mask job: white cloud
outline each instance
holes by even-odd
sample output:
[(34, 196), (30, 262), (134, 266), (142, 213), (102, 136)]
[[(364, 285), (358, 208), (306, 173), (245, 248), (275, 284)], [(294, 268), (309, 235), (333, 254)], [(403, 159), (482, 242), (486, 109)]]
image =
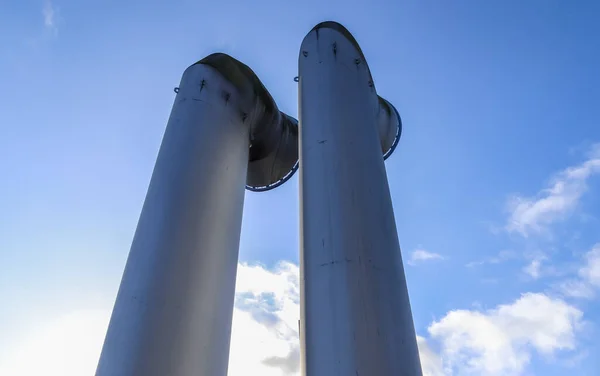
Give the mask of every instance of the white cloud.
[(32, 330), (16, 342), (9, 352), (0, 355), (0, 375), (21, 376), (34, 376), (38, 375), (51, 376), (77, 376), (94, 374), (111, 312), (98, 310), (81, 310), (62, 316)]
[(528, 275), (534, 279), (536, 279), (540, 278), (541, 274), (541, 270), (542, 262), (545, 258), (534, 258), (528, 265), (523, 268), (523, 271)]
[(54, 5), (51, 0), (46, 0), (42, 9), (42, 11), (44, 22), (44, 26), (51, 31), (56, 32), (57, 30), (57, 18), (58, 10)]
[(443, 260), (444, 258), (442, 255), (424, 250), (425, 249), (418, 249), (414, 251), (413, 251), (411, 255), (410, 259), (408, 262), (409, 265), (414, 265), (420, 262), (438, 260)]
[[(499, 306), (492, 310), (484, 311), (480, 309), (452, 311), (429, 327), (430, 338), (417, 337), (424, 376), (464, 375), (469, 374), (504, 375), (517, 374), (525, 368), (533, 351), (546, 354), (575, 348), (575, 333), (582, 320), (582, 312), (562, 301), (542, 294), (526, 294), (512, 304)], [(271, 270), (259, 265), (239, 264), (228, 376), (262, 375), (269, 376), (296, 376), (300, 374), (300, 356), (298, 338), (299, 298), (299, 268), (294, 264), (283, 262)], [(31, 332), (20, 340), (9, 353), (0, 354), (0, 375), (23, 376), (43, 375), (54, 376), (71, 376), (92, 375), (96, 367), (110, 314), (106, 311), (79, 311), (65, 316)]]
[(536, 197), (525, 197), (517, 195), (510, 198), (507, 206), (510, 213), (506, 229), (510, 232), (517, 232), (524, 236), (545, 231), (550, 224), (566, 219), (577, 206), (582, 196), (587, 189), (587, 182), (590, 177), (600, 171), (600, 148), (598, 143), (591, 148), (588, 159), (581, 164), (567, 169), (559, 173), (551, 180), (551, 184), (540, 192)]
[(541, 260), (537, 259), (533, 259), (526, 267), (524, 267), (523, 271), (530, 276), (535, 279), (539, 279), (540, 275)]
[(596, 287), (600, 287), (600, 243), (597, 243), (585, 256), (585, 265), (580, 269), (579, 274), (581, 278), (582, 278), (591, 285)]
[(298, 326), (299, 314), (299, 267), (287, 262), (281, 262), (271, 271), (259, 265), (239, 264), (236, 285), (236, 307), (234, 312), (229, 369), (229, 376), (262, 375), (298, 375), (300, 366)]
[[(262, 375), (267, 376), (298, 376), (300, 363), (298, 337), (299, 299), (299, 271), (296, 265), (286, 262), (278, 264), (272, 271), (259, 266), (239, 264), (236, 285), (236, 305), (233, 316), (229, 371), (228, 376)], [(9, 352), (0, 354), (0, 375), (21, 376), (71, 376), (94, 375), (109, 320), (110, 311), (106, 311), (79, 311), (68, 314), (55, 320), (51, 320), (15, 341)]]
[(591, 250), (585, 253), (582, 264), (578, 271), (578, 278), (568, 279), (559, 283), (555, 286), (560, 292), (566, 296), (576, 298), (591, 299), (596, 296), (596, 289), (600, 287), (600, 243), (598, 243), (593, 246)]
[(574, 298), (588, 299), (592, 299), (595, 295), (594, 289), (586, 282), (581, 280), (575, 279), (569, 279), (559, 283), (555, 286), (559, 292), (566, 296)]
[(420, 359), (422, 366), (423, 376), (445, 376), (446, 372), (444, 371), (441, 357), (431, 348), (424, 337), (417, 336), (417, 342), (419, 353)]
[[(236, 308), (234, 311), (228, 375), (233, 376), (258, 375), (275, 376), (290, 375), (298, 375), (299, 359), (293, 358), (288, 361), (289, 355), (297, 352), (297, 337), (290, 338), (279, 332), (279, 327), (272, 327), (256, 320), (251, 313)], [(282, 361), (269, 363), (273, 358)]]
[(43, 8), (42, 12), (44, 17), (44, 22), (45, 26), (50, 28), (54, 27), (54, 25), (55, 19), (54, 21), (55, 11), (53, 5), (50, 1), (46, 1)]
[(478, 261), (469, 262), (464, 266), (468, 267), (472, 267), (479, 266), (487, 264), (497, 264), (516, 259), (518, 256), (516, 252), (508, 250), (504, 250), (499, 252), (496, 256)]
[(559, 299), (554, 299), (541, 293), (527, 293), (511, 304), (501, 305), (489, 311), (467, 310), (456, 310), (450, 312), (440, 320), (431, 324), (428, 329), (431, 337), (440, 343), (443, 362), (445, 366), (461, 375), (516, 375), (521, 374), (530, 361), (532, 353), (535, 351), (543, 355), (551, 355), (560, 350), (572, 350), (576, 348), (575, 335), (582, 323), (582, 312), (576, 308)]

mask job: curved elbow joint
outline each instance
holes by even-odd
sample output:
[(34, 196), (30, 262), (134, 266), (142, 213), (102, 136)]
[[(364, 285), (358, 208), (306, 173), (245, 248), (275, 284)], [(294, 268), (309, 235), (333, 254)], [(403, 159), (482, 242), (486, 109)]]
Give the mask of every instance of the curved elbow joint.
[(240, 99), (240, 117), (243, 124), (248, 127), (249, 143), (249, 152), (246, 188), (251, 191), (265, 191), (275, 188), (289, 180), (298, 168), (298, 124), (297, 120), (280, 111), (272, 97), (254, 72), (246, 65), (226, 54), (220, 53), (214, 53), (195, 63), (206, 65), (217, 71), (222, 77), (234, 86)]
[[(308, 56), (308, 50), (318, 44), (332, 46), (332, 52), (338, 59), (342, 59), (350, 57), (354, 57), (354, 64), (363, 68), (366, 72), (365, 79), (369, 81), (364, 83), (369, 86), (373, 102), (376, 107), (374, 111), (376, 117), (375, 121), (380, 141), (383, 156), (385, 160), (393, 153), (398, 144), (402, 130), (402, 123), (398, 112), (394, 106), (388, 101), (377, 95), (373, 79), (365, 57), (358, 43), (351, 33), (340, 23), (333, 21), (326, 21), (318, 24), (307, 34), (302, 43), (301, 52), (299, 58), (299, 65), (301, 66), (303, 62)], [(319, 53), (323, 53), (326, 49), (320, 46)], [(344, 63), (345, 68), (339, 69), (345, 69), (352, 64)], [(352, 51), (349, 54), (344, 51)]]
[(391, 103), (379, 96), (378, 97), (377, 124), (384, 160), (391, 156), (397, 146), (401, 136), (402, 128), (402, 124), (400, 116), (397, 110)]

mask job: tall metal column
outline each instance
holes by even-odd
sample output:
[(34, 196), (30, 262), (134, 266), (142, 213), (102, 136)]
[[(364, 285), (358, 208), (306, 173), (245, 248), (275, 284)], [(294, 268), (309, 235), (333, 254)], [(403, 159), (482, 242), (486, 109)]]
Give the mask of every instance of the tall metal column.
[(299, 86), (301, 237), (301, 337), (303, 375), (312, 376), (346, 375), (367, 376), (416, 376), (422, 374), (415, 333), (383, 156), (389, 156), (399, 138), (401, 124), (394, 107), (377, 95), (367, 63), (356, 41), (344, 27), (334, 22), (326, 22), (316, 26), (303, 40), (299, 57)]
[(297, 167), (297, 133), (295, 121), (280, 112), (266, 90), (250, 69), (227, 55), (214, 54), (191, 66), (184, 72), (158, 156), (118, 294), (96, 374), (100, 376), (225, 376), (227, 372), (235, 284), (245, 187), (254, 190), (266, 190), (284, 182)]

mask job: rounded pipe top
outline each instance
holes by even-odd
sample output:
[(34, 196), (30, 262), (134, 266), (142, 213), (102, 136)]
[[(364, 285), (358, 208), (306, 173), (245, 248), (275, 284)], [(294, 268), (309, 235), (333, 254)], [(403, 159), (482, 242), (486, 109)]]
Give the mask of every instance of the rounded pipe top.
[[(376, 113), (378, 129), (384, 160), (388, 158), (392, 155), (398, 144), (401, 136), (402, 128), (402, 122), (399, 114), (396, 108), (388, 101), (377, 94), (378, 109)], [(369, 83), (375, 93), (377, 93), (369, 66), (362, 50), (353, 35), (340, 23), (333, 21), (325, 21), (314, 26), (304, 39), (305, 40), (315, 34), (317, 39), (319, 38), (319, 30), (324, 29), (329, 29), (338, 33), (352, 45), (358, 54), (358, 58), (364, 63), (367, 71)], [(300, 59), (304, 55), (300, 51)]]
[(346, 38), (353, 46), (359, 54), (359, 56), (366, 65), (369, 76), (372, 82), (372, 76), (364, 55), (360, 46), (354, 37), (349, 31), (346, 27), (339, 23), (334, 21), (325, 21), (318, 24), (311, 29), (311, 32), (308, 33), (307, 36), (314, 31), (318, 34), (319, 30), (324, 28), (331, 29), (336, 31)]
[(235, 87), (243, 101), (244, 109), (240, 108), (241, 121), (248, 126), (249, 140), (249, 154), (246, 189), (259, 192), (270, 190), (279, 186), (288, 181), (298, 168), (298, 124), (297, 120), (279, 110), (273, 98), (254, 72), (247, 66), (236, 59), (224, 53), (214, 53), (204, 58), (192, 65), (201, 64), (209, 66), (214, 69)]

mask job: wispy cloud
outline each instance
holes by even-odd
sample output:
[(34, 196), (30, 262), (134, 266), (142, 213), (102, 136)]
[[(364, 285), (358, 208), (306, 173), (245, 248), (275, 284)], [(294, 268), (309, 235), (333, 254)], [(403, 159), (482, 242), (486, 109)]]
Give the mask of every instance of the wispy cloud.
[(586, 192), (588, 179), (593, 175), (600, 172), (600, 144), (595, 144), (588, 153), (588, 159), (576, 166), (570, 167), (557, 174), (551, 181), (548, 187), (540, 191), (535, 197), (526, 197), (518, 195), (511, 196), (507, 205), (509, 213), (508, 221), (505, 227), (509, 232), (516, 232), (527, 238), (530, 234), (544, 232), (550, 224), (566, 219), (577, 206), (582, 196)]
[(578, 266), (572, 262), (563, 261), (559, 263), (553, 263), (552, 256), (548, 253), (537, 251), (530, 253), (526, 253), (522, 256), (527, 262), (525, 266), (522, 268), (522, 272), (532, 279), (536, 280), (542, 278), (546, 278), (550, 277), (555, 278), (564, 278), (572, 274), (577, 271)]
[(588, 252), (586, 254), (584, 258), (585, 262), (584, 266), (580, 269), (579, 273), (580, 277), (587, 281), (591, 285), (595, 287), (600, 287), (600, 243), (598, 243)]
[(565, 280), (560, 282), (555, 286), (563, 295), (574, 298), (591, 299), (596, 296), (596, 289), (600, 288), (600, 243), (596, 243), (589, 251), (585, 253), (582, 259), (582, 263), (578, 270), (577, 277)]
[(595, 297), (595, 292), (593, 288), (586, 282), (582, 280), (576, 279), (569, 279), (558, 283), (555, 287), (564, 295), (572, 298), (587, 299), (591, 299)]
[(44, 24), (45, 28), (53, 32), (57, 32), (57, 16), (58, 10), (51, 0), (46, 0), (42, 9), (43, 18), (44, 20)]
[(546, 256), (539, 256), (531, 260), (530, 263), (523, 268), (523, 271), (532, 278), (536, 279), (540, 278), (542, 274), (541, 270), (543, 261), (546, 260)]
[(477, 261), (470, 262), (464, 265), (469, 268), (488, 264), (498, 264), (518, 258), (518, 256), (516, 252), (508, 250), (503, 250), (496, 255), (492, 257)]
[(422, 249), (416, 249), (416, 250), (412, 252), (410, 259), (408, 262), (409, 265), (415, 265), (418, 263), (422, 262), (439, 260), (443, 260), (444, 258), (442, 255)]

